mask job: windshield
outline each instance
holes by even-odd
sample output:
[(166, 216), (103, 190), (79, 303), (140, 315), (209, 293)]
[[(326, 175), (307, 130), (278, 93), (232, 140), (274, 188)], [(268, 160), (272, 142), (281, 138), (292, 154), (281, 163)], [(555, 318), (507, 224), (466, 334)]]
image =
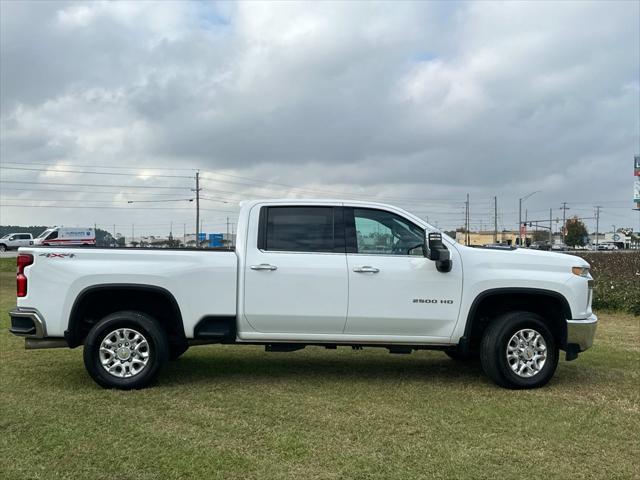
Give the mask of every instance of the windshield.
[(43, 238), (47, 236), (47, 235), (53, 231), (53, 229), (47, 229), (36, 238)]
[(11, 234), (7, 234), (1, 237), (0, 238), (0, 239), (4, 239), (8, 238)]

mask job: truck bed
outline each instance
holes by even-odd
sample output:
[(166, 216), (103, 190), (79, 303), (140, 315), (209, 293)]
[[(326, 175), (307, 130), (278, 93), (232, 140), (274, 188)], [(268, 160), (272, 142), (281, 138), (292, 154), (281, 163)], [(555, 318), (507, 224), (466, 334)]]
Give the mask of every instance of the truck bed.
[(47, 336), (62, 337), (75, 301), (86, 289), (118, 285), (142, 285), (146, 287), (164, 289), (172, 295), (179, 306), (187, 338), (192, 338), (195, 325), (205, 316), (232, 316), (236, 314), (237, 260), (235, 252), (227, 249), (163, 249), (79, 247), (22, 247), (19, 252), (33, 255), (33, 264), (25, 268), (25, 274), (28, 280), (28, 296), (17, 298), (17, 305), (21, 308), (37, 308), (47, 325)]

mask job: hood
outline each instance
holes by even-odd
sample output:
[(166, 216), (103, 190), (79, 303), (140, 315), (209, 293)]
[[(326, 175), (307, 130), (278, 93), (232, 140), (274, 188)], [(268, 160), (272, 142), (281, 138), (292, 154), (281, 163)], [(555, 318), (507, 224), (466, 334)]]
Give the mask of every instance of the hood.
[(517, 248), (509, 250), (505, 249), (477, 248), (459, 245), (458, 247), (463, 257), (471, 258), (479, 264), (484, 264), (488, 266), (495, 266), (498, 264), (510, 264), (515, 267), (534, 267), (541, 270), (566, 270), (570, 271), (571, 267), (590, 267), (589, 263), (579, 257), (570, 254), (521, 248)]

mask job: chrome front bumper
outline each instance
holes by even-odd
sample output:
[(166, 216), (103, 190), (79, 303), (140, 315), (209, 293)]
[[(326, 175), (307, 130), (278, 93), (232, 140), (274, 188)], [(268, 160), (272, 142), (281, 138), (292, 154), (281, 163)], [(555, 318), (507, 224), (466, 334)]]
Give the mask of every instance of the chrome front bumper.
[(597, 315), (592, 314), (591, 316), (585, 319), (577, 320), (567, 320), (567, 345), (577, 345), (579, 353), (592, 347), (598, 321)]

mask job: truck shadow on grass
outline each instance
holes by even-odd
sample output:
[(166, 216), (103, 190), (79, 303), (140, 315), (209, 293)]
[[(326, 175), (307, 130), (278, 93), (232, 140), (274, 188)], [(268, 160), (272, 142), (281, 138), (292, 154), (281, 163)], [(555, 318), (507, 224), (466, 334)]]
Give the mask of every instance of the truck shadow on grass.
[[(395, 385), (399, 382), (458, 386), (462, 388), (470, 386), (497, 388), (485, 375), (479, 361), (465, 362), (454, 361), (441, 352), (420, 352), (409, 355), (391, 355), (380, 352), (356, 352), (342, 351), (334, 352), (312, 351), (285, 353), (265, 353), (259, 350), (237, 349), (230, 347), (216, 348), (199, 347), (189, 351), (176, 361), (168, 363), (153, 386), (171, 388), (176, 386), (207, 387), (213, 384), (251, 383), (268, 385), (273, 383), (302, 384), (331, 383), (385, 385)], [(557, 372), (550, 384), (568, 386), (572, 384), (595, 385), (605, 380), (592, 368), (578, 368), (561, 361)], [(71, 389), (84, 388), (93, 383), (76, 359), (69, 359), (56, 370), (67, 372), (62, 379), (58, 378), (55, 383), (58, 388)], [(43, 373), (38, 383), (45, 383), (57, 377)]]
[[(443, 351), (423, 352), (406, 355), (373, 354), (366, 352), (355, 352), (352, 356), (349, 352), (329, 353), (321, 352), (267, 353), (252, 351), (248, 356), (241, 351), (196, 350), (189, 352), (176, 361), (169, 362), (156, 384), (162, 386), (204, 384), (214, 381), (246, 381), (267, 383), (277, 381), (314, 382), (369, 382), (376, 385), (383, 383), (395, 384), (399, 381), (410, 382), (415, 381), (427, 384), (438, 384), (486, 386), (497, 388), (485, 375), (479, 361), (460, 362), (448, 358)], [(581, 386), (598, 383), (599, 375), (591, 368), (579, 368), (560, 360), (556, 374), (549, 383), (553, 385), (570, 385), (578, 382)]]
[(216, 380), (249, 380), (266, 382), (283, 379), (301, 381), (368, 381), (396, 383), (399, 379), (406, 380), (433, 381), (439, 383), (490, 383), (484, 376), (479, 362), (461, 363), (449, 359), (444, 353), (436, 352), (427, 356), (398, 356), (364, 355), (358, 359), (357, 354), (351, 356), (343, 353), (333, 356), (318, 354), (290, 353), (252, 354), (247, 356), (240, 353), (229, 355), (219, 354), (213, 355), (202, 352), (195, 354), (190, 352), (175, 362), (169, 362), (159, 379), (159, 385), (204, 383)]

